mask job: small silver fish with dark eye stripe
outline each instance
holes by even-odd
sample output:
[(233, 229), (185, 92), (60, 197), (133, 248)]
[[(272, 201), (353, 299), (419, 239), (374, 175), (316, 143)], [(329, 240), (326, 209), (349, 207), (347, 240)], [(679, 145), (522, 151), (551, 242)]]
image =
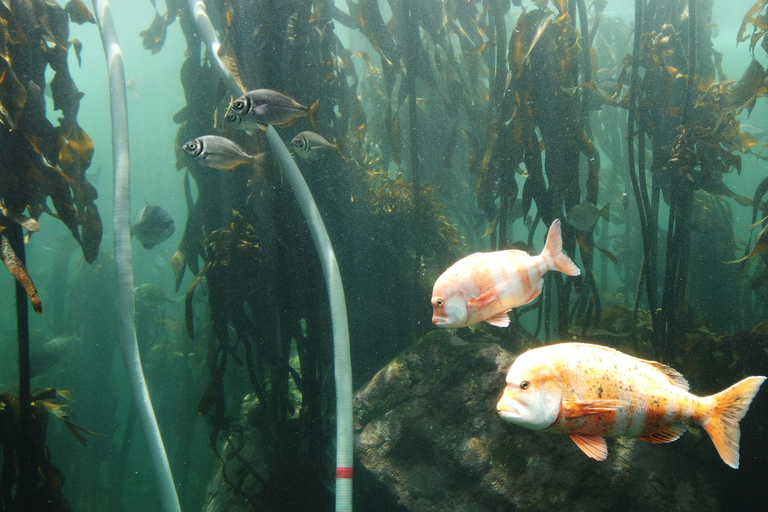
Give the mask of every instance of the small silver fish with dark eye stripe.
[(307, 161), (317, 161), (325, 158), (332, 153), (342, 154), (341, 150), (338, 144), (333, 144), (319, 134), (309, 131), (305, 131), (296, 135), (292, 140), (290, 144), (297, 156)]
[(243, 165), (249, 165), (258, 169), (262, 164), (266, 153), (261, 153), (258, 155), (250, 155), (243, 150), (240, 146), (230, 140), (223, 137), (212, 135), (206, 135), (187, 142), (183, 146), (184, 151), (191, 157), (201, 164), (214, 169), (220, 170), (231, 171)]
[(282, 127), (288, 127), (304, 116), (309, 118), (313, 126), (317, 130), (317, 111), (319, 107), (319, 99), (310, 107), (304, 106), (291, 96), (285, 93), (270, 89), (257, 89), (248, 92), (233, 101), (225, 116), (225, 121), (233, 127), (244, 130), (249, 130), (255, 127), (266, 130), (267, 125), (276, 125)]

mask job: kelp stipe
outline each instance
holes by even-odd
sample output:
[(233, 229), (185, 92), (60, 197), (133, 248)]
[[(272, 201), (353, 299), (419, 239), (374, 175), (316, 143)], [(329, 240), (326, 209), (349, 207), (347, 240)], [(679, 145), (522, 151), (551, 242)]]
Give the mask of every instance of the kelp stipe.
[(142, 368), (136, 335), (134, 295), (130, 227), (130, 178), (129, 141), (125, 79), (121, 52), (117, 39), (108, 0), (93, 0), (93, 6), (103, 43), (109, 76), (113, 150), (114, 182), (114, 213), (113, 217), (117, 274), (117, 288), (121, 346), (133, 398), (155, 472), (162, 510), (166, 512), (180, 512), (180, 506), (165, 450), (152, 406)]
[[(267, 136), (273, 156), (279, 163), (293, 191), (308, 225), (322, 265), (329, 299), (334, 342), (334, 365), (336, 396), (336, 472), (335, 511), (352, 511), (353, 424), (352, 419), (352, 377), (346, 304), (338, 264), (325, 227), (310, 190), (288, 150), (274, 128), (269, 126)], [(219, 42), (209, 18), (203, 0), (189, 0), (188, 4), (197, 25), (199, 32), (231, 92), (240, 94), (245, 93), (218, 56)]]

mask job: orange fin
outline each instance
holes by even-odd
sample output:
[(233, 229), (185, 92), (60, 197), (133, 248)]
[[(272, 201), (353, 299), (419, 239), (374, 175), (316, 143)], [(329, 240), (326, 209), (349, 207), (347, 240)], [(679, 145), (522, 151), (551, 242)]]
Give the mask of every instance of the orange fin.
[(734, 469), (739, 468), (739, 450), (740, 432), (739, 423), (746, 413), (755, 395), (766, 378), (762, 376), (753, 376), (745, 379), (733, 385), (720, 393), (704, 399), (712, 402), (710, 414), (701, 423), (704, 428), (710, 436), (723, 461)]
[(604, 438), (599, 436), (577, 435), (573, 434), (569, 436), (584, 453), (591, 458), (600, 461), (606, 460), (608, 452), (606, 442)]
[(638, 437), (640, 440), (651, 443), (667, 443), (675, 441), (686, 432), (686, 427), (681, 423), (673, 423), (665, 426), (660, 430), (652, 434)]
[(319, 97), (313, 105), (309, 107), (308, 112), (308, 116), (312, 124), (314, 129), (317, 130), (318, 128), (317, 122), (317, 118), (316, 118), (320, 100)]
[(676, 370), (668, 366), (658, 362), (639, 359), (643, 362), (651, 366), (666, 376), (672, 384), (686, 391), (688, 391), (690, 387), (688, 382), (683, 375)]
[(574, 418), (619, 410), (627, 407), (629, 403), (619, 400), (586, 400), (584, 401), (563, 401), (561, 405), (561, 410), (560, 414), (565, 418)]
[(492, 325), (499, 327), (507, 327), (510, 323), (510, 319), (507, 313), (511, 310), (509, 309), (484, 320)]
[(499, 298), (498, 293), (494, 288), (492, 288), (475, 298), (470, 299), (468, 302), (467, 307), (479, 310), (480, 309), (487, 306)]

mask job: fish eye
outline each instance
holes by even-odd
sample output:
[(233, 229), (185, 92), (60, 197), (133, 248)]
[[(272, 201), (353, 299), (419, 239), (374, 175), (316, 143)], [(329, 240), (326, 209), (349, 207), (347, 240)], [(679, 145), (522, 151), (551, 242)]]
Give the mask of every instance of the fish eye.
[(237, 120), (237, 116), (234, 114), (230, 114), (226, 116), (226, 120), (229, 122), (234, 122)]
[(524, 390), (528, 389), (530, 384), (529, 381), (524, 381), (520, 383), (520, 389)]
[(444, 302), (441, 298), (436, 301), (436, 305), (439, 307), (443, 307), (444, 306)]
[(233, 104), (233, 107), (238, 110), (240, 110), (244, 108), (244, 102), (240, 100), (236, 100)]

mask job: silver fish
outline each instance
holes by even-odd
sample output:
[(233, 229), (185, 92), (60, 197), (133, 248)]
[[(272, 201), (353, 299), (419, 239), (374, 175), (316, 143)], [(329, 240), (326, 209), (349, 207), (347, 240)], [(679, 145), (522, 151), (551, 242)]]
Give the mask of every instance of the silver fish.
[(256, 127), (266, 130), (267, 125), (276, 125), (282, 127), (290, 126), (300, 118), (307, 116), (316, 130), (317, 122), (316, 117), (319, 104), (319, 99), (310, 107), (303, 106), (292, 97), (284, 93), (269, 89), (257, 89), (246, 93), (232, 102), (225, 117), (227, 123), (239, 129), (246, 130)]
[(303, 131), (295, 136), (292, 140), (290, 144), (296, 155), (305, 160), (310, 161), (317, 161), (326, 158), (330, 153), (334, 152), (341, 155), (341, 151), (339, 145), (330, 142), (319, 134), (309, 131)]
[(158, 206), (147, 205), (139, 212), (130, 228), (131, 234), (148, 250), (165, 241), (172, 236), (175, 231), (175, 223), (171, 216), (163, 209)]
[(231, 171), (243, 165), (260, 166), (265, 154), (263, 153), (253, 156), (248, 154), (238, 145), (230, 140), (223, 137), (212, 135), (206, 135), (187, 142), (183, 146), (184, 151), (191, 157), (201, 164), (214, 169), (220, 170)]

